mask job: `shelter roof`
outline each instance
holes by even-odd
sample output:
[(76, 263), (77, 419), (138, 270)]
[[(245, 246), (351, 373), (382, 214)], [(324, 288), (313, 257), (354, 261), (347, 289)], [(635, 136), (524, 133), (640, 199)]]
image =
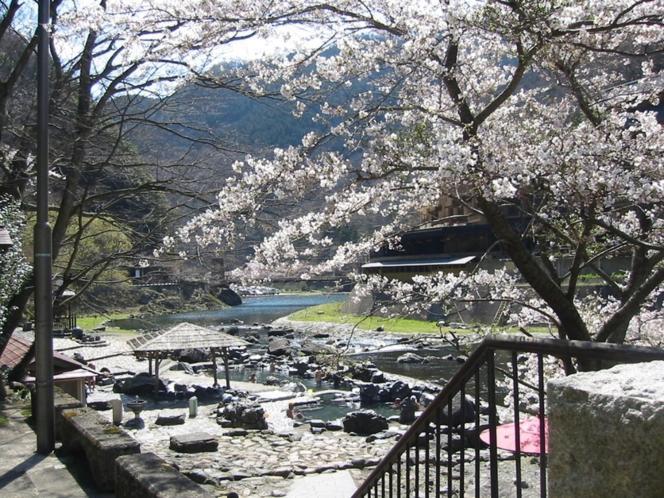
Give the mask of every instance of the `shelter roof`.
[(378, 261), (372, 261), (361, 266), (365, 269), (380, 268), (387, 268), (412, 267), (414, 268), (426, 266), (440, 266), (444, 267), (449, 266), (463, 266), (477, 259), (477, 256), (466, 256), (462, 257), (442, 257), (420, 258), (400, 258), (386, 259)]
[(178, 351), (195, 348), (219, 348), (248, 346), (248, 342), (223, 332), (184, 322), (169, 329), (149, 332), (128, 341), (133, 350), (141, 353), (167, 351)]
[(0, 358), (0, 365), (5, 366), (11, 369), (17, 366), (20, 362), (28, 353), (32, 344), (32, 341), (18, 336), (14, 333), (10, 338)]
[[(92, 379), (96, 377), (96, 375), (94, 372), (87, 369), (82, 368), (79, 369), (64, 371), (53, 376), (53, 381), (63, 381), (83, 379)], [(28, 383), (32, 383), (36, 382), (35, 376), (29, 375), (23, 380)]]

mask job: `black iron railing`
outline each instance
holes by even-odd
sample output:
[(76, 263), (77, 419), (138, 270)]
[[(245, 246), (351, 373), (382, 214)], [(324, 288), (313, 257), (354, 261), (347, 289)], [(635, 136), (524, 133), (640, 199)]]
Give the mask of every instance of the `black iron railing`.
[[(612, 364), (660, 360), (664, 359), (664, 351), (658, 349), (574, 341), (505, 336), (491, 336), (484, 339), (457, 373), (398, 441), (355, 493), (352, 498), (378, 497), (428, 498), (469, 496), (478, 498), (507, 496), (524, 497), (547, 495), (547, 449), (545, 370), (548, 358), (577, 363), (602, 362)], [(529, 376), (524, 376), (524, 365), (519, 366), (529, 355), (533, 368)], [(535, 429), (535, 434), (524, 434), (526, 424)], [(509, 418), (513, 429), (498, 426)], [(510, 445), (510, 450), (499, 449)], [(503, 441), (509, 435), (510, 442)]]

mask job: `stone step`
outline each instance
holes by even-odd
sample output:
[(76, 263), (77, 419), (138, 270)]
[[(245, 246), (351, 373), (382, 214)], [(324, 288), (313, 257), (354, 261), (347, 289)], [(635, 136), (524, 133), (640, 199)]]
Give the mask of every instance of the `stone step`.
[(198, 433), (194, 433), (171, 436), (170, 441), (170, 449), (180, 453), (188, 453), (211, 452), (217, 451), (218, 445), (218, 441), (215, 436), (205, 433), (200, 432)]

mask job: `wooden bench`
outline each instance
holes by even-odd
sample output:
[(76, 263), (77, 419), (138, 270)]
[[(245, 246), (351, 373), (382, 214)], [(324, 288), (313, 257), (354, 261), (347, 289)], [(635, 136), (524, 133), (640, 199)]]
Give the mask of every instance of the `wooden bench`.
[(116, 481), (115, 492), (116, 498), (210, 498), (214, 496), (192, 481), (152, 452), (132, 455), (120, 456), (115, 460), (115, 475)]
[(95, 484), (101, 491), (113, 491), (115, 482), (115, 460), (120, 456), (140, 453), (140, 444), (121, 428), (115, 426), (109, 421), (92, 409), (86, 408), (76, 408), (78, 409), (63, 410), (59, 415), (59, 424), (64, 452), (84, 452)]

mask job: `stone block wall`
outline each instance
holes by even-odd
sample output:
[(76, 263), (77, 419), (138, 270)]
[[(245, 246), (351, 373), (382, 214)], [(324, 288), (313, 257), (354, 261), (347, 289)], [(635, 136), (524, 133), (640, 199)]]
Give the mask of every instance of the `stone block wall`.
[(620, 365), (604, 371), (582, 373), (548, 382), (549, 449), (549, 495), (554, 498), (634, 498), (658, 498), (664, 495), (664, 360), (639, 364)]
[(77, 399), (56, 386), (54, 389), (54, 399), (55, 421), (55, 436), (58, 441), (62, 441), (62, 420), (63, 422), (62, 413), (63, 411), (77, 408), (82, 408), (83, 404)]
[(124, 430), (115, 426), (109, 421), (90, 408), (81, 407), (79, 402), (60, 390), (56, 395), (56, 423), (62, 443), (62, 451), (66, 453), (82, 453), (86, 460), (92, 477), (98, 489), (102, 491), (115, 491), (115, 495), (120, 498), (213, 498), (205, 490), (152, 453), (140, 453), (140, 444)]

